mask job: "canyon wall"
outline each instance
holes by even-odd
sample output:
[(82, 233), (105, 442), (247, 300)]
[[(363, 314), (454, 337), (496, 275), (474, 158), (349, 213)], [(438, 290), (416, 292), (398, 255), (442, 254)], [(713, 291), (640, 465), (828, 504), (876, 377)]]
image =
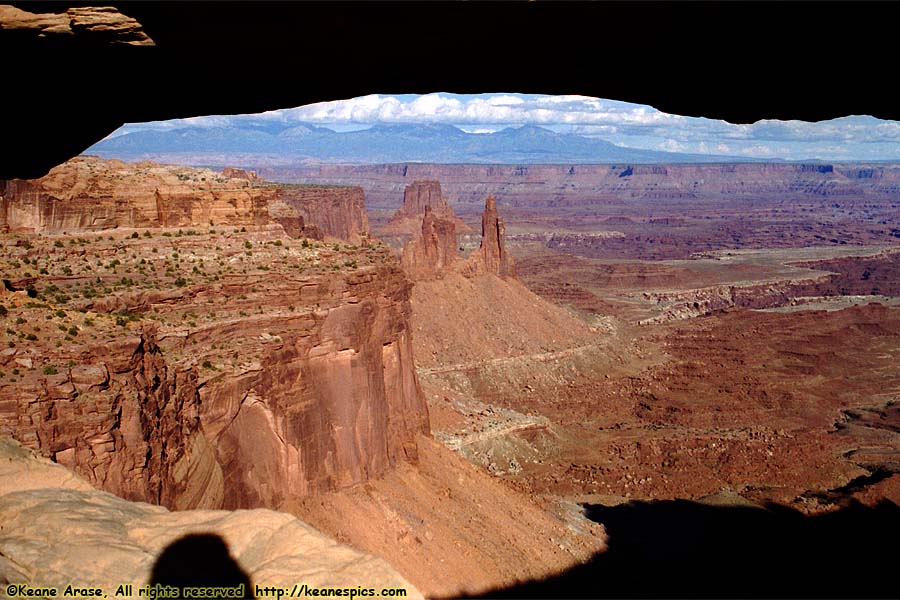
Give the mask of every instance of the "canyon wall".
[(196, 504), (202, 506), (221, 502), (222, 475), (203, 439), (199, 421), (200, 400), (196, 369), (177, 367), (167, 363), (157, 343), (155, 331), (150, 329), (129, 333), (97, 346), (74, 348), (66, 354), (68, 367), (36, 370), (33, 363), (40, 359), (30, 353), (7, 348), (0, 359), (3, 368), (21, 372), (12, 384), (0, 386), (0, 435), (10, 436), (77, 472), (95, 485), (127, 499), (178, 507), (188, 486), (186, 474), (189, 470), (195, 482), (202, 479), (207, 502)]
[[(0, 294), (6, 328), (0, 360), (0, 431), (79, 473), (98, 487), (124, 497), (179, 509), (276, 507), (289, 498), (344, 488), (383, 474), (398, 462), (417, 460), (416, 436), (430, 432), (428, 413), (413, 365), (409, 299), (411, 285), (388, 248), (378, 243), (357, 248), (292, 239), (276, 224), (240, 229), (212, 230), (201, 222), (185, 234), (85, 232), (66, 240), (22, 233), (5, 238), (0, 264), (7, 287)], [(85, 222), (78, 201), (57, 200), (53, 202), (70, 222)]]
[(297, 210), (307, 223), (314, 224), (327, 236), (338, 238), (353, 244), (361, 244), (367, 242), (370, 231), (363, 190), (359, 187), (297, 186), (290, 186), (279, 190), (279, 198), (288, 205)]
[[(225, 507), (277, 506), (286, 499), (351, 486), (384, 473), (398, 460), (416, 460), (415, 434), (429, 432), (427, 409), (415, 375), (409, 326), (409, 283), (398, 268), (391, 266), (343, 278), (285, 282), (270, 287), (265, 294), (269, 308), (282, 308), (274, 315), (211, 326), (172, 341), (175, 352), (210, 347), (215, 341), (222, 349), (239, 348), (246, 361), (205, 381), (201, 390), (201, 421), (225, 473)], [(203, 355), (216, 366), (228, 359), (223, 350), (206, 350)], [(310, 307), (294, 313), (287, 310), (287, 304)], [(230, 282), (236, 291), (250, 282)]]
[(220, 172), (204, 169), (158, 165), (150, 162), (132, 163), (88, 157), (77, 157), (51, 170), (45, 177), (34, 180), (11, 180), (0, 183), (0, 230), (53, 233), (125, 228), (168, 227), (244, 226), (280, 223), (292, 237), (310, 237), (316, 239), (330, 236), (355, 244), (363, 243), (370, 231), (361, 188), (274, 185), (259, 179), (255, 172), (229, 167)]
[(54, 232), (108, 229), (119, 227), (176, 227), (222, 225), (241, 226), (269, 223), (268, 204), (274, 198), (272, 190), (251, 187), (250, 182), (243, 179), (230, 179), (210, 170), (159, 166), (153, 163), (126, 164), (120, 161), (108, 161), (80, 156), (51, 170), (45, 177), (35, 180), (14, 180), (7, 182), (0, 206), (0, 226), (15, 231)]
[[(29, 584), (29, 588), (54, 586), (59, 594), (68, 585), (103, 588), (109, 594), (126, 581), (136, 588), (155, 583), (174, 585), (181, 565), (171, 561), (196, 560), (192, 566), (193, 582), (198, 584), (214, 568), (217, 585), (245, 583), (246, 597), (253, 597), (254, 586), (287, 588), (301, 581), (310, 586), (355, 588), (360, 585), (405, 588), (408, 598), (423, 598), (420, 593), (384, 561), (340, 544), (291, 515), (264, 509), (236, 512), (205, 510), (170, 512), (162, 508), (127, 501), (96, 489), (67, 469), (44, 458), (6, 438), (0, 436), (0, 518), (1, 578), (4, 582)], [(190, 552), (205, 552), (203, 557), (192, 556)]]
[(765, 195), (796, 196), (888, 196), (900, 193), (900, 166), (890, 164), (746, 163), (648, 165), (463, 165), (410, 163), (381, 165), (324, 165), (308, 167), (275, 167), (260, 169), (266, 176), (283, 181), (308, 182), (362, 186), (371, 208), (394, 208), (409, 182), (422, 179), (439, 179), (452, 206), (479, 204), (491, 192), (502, 197), (505, 203), (515, 206), (559, 206), (589, 204), (619, 198), (692, 198), (712, 195), (742, 197)]

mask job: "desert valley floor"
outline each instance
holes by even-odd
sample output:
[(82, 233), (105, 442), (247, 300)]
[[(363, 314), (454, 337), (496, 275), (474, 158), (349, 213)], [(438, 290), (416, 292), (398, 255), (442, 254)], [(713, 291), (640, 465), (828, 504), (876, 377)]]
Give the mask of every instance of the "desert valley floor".
[[(407, 585), (425, 596), (889, 596), (900, 512), (900, 167), (889, 165), (474, 166), (430, 165), (306, 169), (214, 170), (78, 157), (38, 180), (2, 182), (0, 432), (7, 461), (69, 469), (95, 489), (189, 514), (215, 510), (272, 509), (288, 512), (358, 557), (378, 556), (377, 569), (357, 557), (358, 576)], [(17, 511), (29, 491), (12, 465), (0, 473), (0, 515), (40, 538), (40, 497), (31, 497), (31, 517)], [(0, 527), (0, 572), (7, 581), (34, 580), (42, 567), (9, 530)], [(134, 577), (147, 573), (154, 545), (143, 541)], [(54, 573), (79, 564), (59, 549)], [(98, 540), (115, 539), (112, 531), (91, 530)]]

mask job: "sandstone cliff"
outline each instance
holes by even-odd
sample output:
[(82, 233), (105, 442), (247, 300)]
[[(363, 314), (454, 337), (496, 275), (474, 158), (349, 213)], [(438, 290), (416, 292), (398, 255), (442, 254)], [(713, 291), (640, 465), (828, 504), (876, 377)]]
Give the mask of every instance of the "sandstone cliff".
[(370, 231), (368, 217), (366, 213), (363, 190), (357, 187), (300, 186), (287, 186), (279, 190), (279, 199), (296, 210), (310, 224), (315, 224), (324, 235), (341, 239), (353, 244), (363, 244), (368, 240)]
[[(52, 586), (61, 594), (66, 586), (99, 587), (111, 596), (120, 584), (132, 584), (134, 592), (151, 582), (155, 565), (168, 546), (190, 534), (216, 535), (223, 544), (219, 567), (229, 560), (247, 576), (251, 594), (255, 585), (289, 587), (302, 582), (311, 587), (398, 587), (407, 589), (407, 597), (422, 598), (418, 591), (385, 562), (335, 542), (289, 514), (262, 509), (236, 512), (193, 510), (171, 513), (164, 508), (129, 502), (97, 490), (65, 468), (40, 457), (8, 439), (0, 437), (0, 519), (5, 525), (0, 531), (0, 579), (6, 583), (23, 583), (41, 587)], [(211, 556), (195, 557), (194, 569), (210, 564)]]
[(841, 197), (850, 195), (876, 197), (894, 194), (900, 189), (900, 168), (896, 165), (863, 165), (776, 163), (640, 165), (462, 165), (409, 163), (380, 165), (322, 165), (313, 167), (269, 168), (264, 171), (280, 180), (362, 186), (370, 206), (376, 208), (396, 208), (396, 197), (408, 182), (423, 179), (440, 180), (444, 190), (463, 207), (478, 206), (487, 193), (495, 193), (511, 206), (576, 206), (607, 202), (615, 198), (645, 199), (706, 197), (715, 196), (751, 198), (770, 197)]
[(226, 178), (211, 170), (161, 166), (153, 163), (126, 164), (120, 161), (106, 161), (90, 157), (78, 157), (51, 170), (45, 177), (35, 180), (12, 180), (7, 183), (0, 205), (0, 226), (15, 231), (53, 232), (108, 229), (120, 227), (180, 227), (218, 225), (254, 225), (269, 222), (267, 208), (273, 191), (252, 188), (247, 180)]
[(65, 464), (107, 491), (173, 508), (278, 506), (286, 497), (312, 494), (357, 484), (388, 471), (398, 460), (416, 460), (415, 435), (429, 432), (428, 415), (414, 370), (409, 320), (410, 284), (386, 247), (380, 245), (351, 250), (286, 238), (275, 226), (247, 232), (192, 233), (185, 235), (91, 235), (68, 241), (38, 236), (8, 240), (0, 267), (11, 288), (33, 291), (5, 292), (2, 301), (9, 323), (0, 360), (0, 431)]
[(435, 218), (451, 221), (459, 233), (472, 230), (464, 223), (458, 219), (442, 194), (441, 185), (439, 181), (416, 181), (404, 188), (403, 202), (385, 229), (385, 234), (400, 235), (404, 234), (415, 235), (419, 232), (421, 220), (425, 215), (427, 208), (431, 211)]
[(257, 171), (247, 171), (244, 169), (233, 167), (226, 167), (221, 171), (224, 177), (232, 179), (244, 179), (249, 181), (253, 181), (258, 179)]
[(408, 275), (415, 280), (430, 279), (440, 277), (455, 266), (457, 258), (457, 247), (456, 226), (454, 220), (436, 216), (430, 206), (426, 206), (419, 235), (409, 242), (404, 248), (402, 254), (402, 264)]
[(208, 496), (221, 499), (221, 474), (209, 460), (208, 450), (202, 440), (199, 423), (200, 397), (198, 391), (196, 369), (176, 368), (167, 364), (158, 346), (154, 329), (149, 328), (110, 340), (99, 346), (73, 348), (68, 368), (35, 370), (36, 356), (9, 348), (4, 351), (0, 363), (23, 372), (13, 386), (7, 384), (0, 388), (0, 434), (10, 435), (79, 473), (98, 486), (129, 499), (173, 506), (178, 506), (186, 484), (182, 471), (207, 461), (203, 475), (208, 481)]
[(275, 223), (281, 224), (290, 236), (321, 239), (328, 235), (356, 245), (368, 239), (369, 227), (362, 190), (358, 188), (284, 186), (262, 181), (254, 173), (235, 168), (226, 168), (221, 173), (206, 169), (158, 165), (151, 162), (131, 163), (87, 157), (77, 157), (51, 170), (45, 177), (34, 180), (13, 180), (0, 183), (0, 230), (42, 233), (74, 232), (122, 228), (234, 226), (260, 226)]

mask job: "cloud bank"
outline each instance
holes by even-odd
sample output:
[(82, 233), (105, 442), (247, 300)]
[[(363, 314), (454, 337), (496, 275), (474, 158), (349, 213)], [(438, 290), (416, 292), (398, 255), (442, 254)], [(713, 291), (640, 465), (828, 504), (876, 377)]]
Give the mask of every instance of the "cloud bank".
[[(732, 124), (725, 121), (668, 114), (649, 106), (576, 95), (554, 96), (510, 93), (469, 95), (433, 93), (425, 95), (372, 95), (267, 112), (255, 116), (258, 121), (283, 124), (306, 123), (342, 131), (382, 124), (412, 124), (435, 123), (452, 125), (471, 133), (490, 133), (509, 127), (535, 125), (556, 131), (603, 139), (618, 145), (633, 148), (762, 158), (842, 160), (900, 160), (900, 123), (866, 116), (850, 116), (823, 122), (764, 120), (751, 124)], [(112, 135), (145, 129), (170, 129), (182, 127), (228, 127), (236, 117), (211, 116), (152, 123), (127, 125)]]

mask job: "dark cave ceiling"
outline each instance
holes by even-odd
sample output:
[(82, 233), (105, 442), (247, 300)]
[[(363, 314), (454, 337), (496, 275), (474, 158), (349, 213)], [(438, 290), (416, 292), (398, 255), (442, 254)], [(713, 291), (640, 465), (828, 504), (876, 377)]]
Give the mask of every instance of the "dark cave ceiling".
[[(22, 31), (0, 30), (0, 51), (6, 57), (3, 102), (5, 158), (0, 163), (0, 179), (39, 176), (125, 123), (211, 114), (249, 113), (374, 93), (503, 92), (587, 95), (647, 104), (666, 112), (748, 123), (765, 118), (819, 120), (857, 114), (900, 120), (900, 98), (892, 80), (896, 38), (895, 3), (791, 2), (453, 2), (153, 2), (109, 3), (141, 24), (156, 45), (139, 47), (111, 44), (108, 39), (84, 34), (38, 37)], [(85, 3), (11, 3), (25, 11), (58, 13)]]

